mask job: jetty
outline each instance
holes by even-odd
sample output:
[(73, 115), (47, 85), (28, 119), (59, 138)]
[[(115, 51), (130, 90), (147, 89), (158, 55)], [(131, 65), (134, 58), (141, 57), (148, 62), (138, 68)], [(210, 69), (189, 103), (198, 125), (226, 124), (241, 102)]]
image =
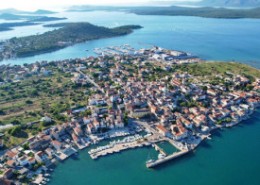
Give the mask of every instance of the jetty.
[(163, 158), (155, 160), (151, 160), (146, 163), (146, 167), (148, 168), (152, 168), (164, 163), (174, 159), (178, 157), (182, 156), (188, 153), (191, 150), (183, 150), (179, 152), (176, 152)]
[(141, 142), (133, 141), (135, 142), (127, 143), (123, 143), (112, 146), (100, 151), (92, 153), (90, 153), (90, 157), (93, 159), (97, 159), (97, 158), (111, 154), (120, 152), (124, 150), (130, 149), (139, 148), (146, 146), (150, 146), (152, 144), (148, 142)]

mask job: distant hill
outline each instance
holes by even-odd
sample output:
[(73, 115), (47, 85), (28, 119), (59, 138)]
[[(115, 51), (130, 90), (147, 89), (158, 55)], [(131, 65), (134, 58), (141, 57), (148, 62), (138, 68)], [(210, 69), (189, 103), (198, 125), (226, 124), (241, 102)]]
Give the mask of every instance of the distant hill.
[(64, 20), (68, 18), (62, 17), (63, 18), (57, 17), (51, 17), (40, 15), (31, 15), (19, 14), (3, 13), (1, 14), (0, 12), (0, 19), (7, 20), (23, 20), (33, 22), (44, 22), (51, 21)]
[(30, 12), (24, 11), (23, 11), (15, 9), (9, 8), (11, 9), (4, 9), (0, 10), (0, 14), (5, 14), (3, 13), (12, 14), (25, 14)]
[(177, 16), (193, 16), (209, 18), (223, 18), (230, 19), (249, 18), (253, 18), (260, 19), (260, 8), (256, 8), (246, 9), (242, 8), (238, 9), (233, 8), (233, 9), (229, 8), (209, 7), (194, 7), (172, 6), (134, 6), (130, 7), (108, 6), (75, 6), (71, 8), (67, 11), (81, 12), (88, 11), (95, 11), (99, 10), (106, 11), (117, 11), (134, 13), (140, 15), (154, 15)]
[(32, 13), (35, 14), (52, 14), (57, 13), (52, 11), (40, 9)]
[(54, 21), (64, 20), (68, 19), (64, 17), (63, 18), (55, 17), (44, 17), (46, 16), (37, 18), (31, 20), (31, 22), (45, 22)]
[(229, 7), (260, 7), (260, 0), (202, 0), (202, 1), (198, 3), (198, 5), (205, 6), (212, 6)]
[(0, 8), (0, 14), (34, 14), (41, 15), (54, 14), (58, 12), (56, 12), (47, 10), (39, 9), (33, 12), (29, 11), (25, 11), (9, 8), (11, 9), (3, 9), (1, 10)]
[(16, 20), (25, 19), (24, 16), (22, 16), (10, 13), (3, 13), (1, 14), (0, 15), (0, 19), (9, 20)]

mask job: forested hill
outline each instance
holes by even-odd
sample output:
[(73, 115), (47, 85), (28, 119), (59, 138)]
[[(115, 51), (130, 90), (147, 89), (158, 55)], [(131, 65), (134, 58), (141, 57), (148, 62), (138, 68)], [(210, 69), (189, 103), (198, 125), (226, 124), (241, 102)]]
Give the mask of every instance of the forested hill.
[(106, 11), (117, 11), (134, 13), (140, 15), (156, 15), (179, 16), (193, 16), (209, 18), (225, 18), (229, 19), (248, 18), (260, 18), (260, 6), (259, 8), (247, 9), (235, 9), (225, 8), (203, 7), (188, 7), (170, 6), (166, 7), (160, 6), (146, 6), (126, 7), (106, 6), (73, 6), (75, 7), (71, 7), (68, 11), (78, 12), (91, 11), (95, 11), (99, 10)]
[(206, 6), (213, 6), (230, 7), (260, 7), (260, 0), (204, 0), (200, 2), (198, 2), (199, 5)]
[(209, 18), (225, 18), (229, 19), (248, 18), (260, 18), (260, 8), (250, 9), (231, 9), (223, 8), (203, 7), (198, 8), (182, 7), (172, 6), (170, 7), (143, 7), (129, 8), (129, 11), (136, 14), (145, 15), (158, 15), (179, 16), (193, 16)]
[(98, 39), (103, 38), (114, 37), (124, 35), (131, 33), (134, 29), (138, 29), (142, 27), (135, 25), (124, 26), (113, 28), (109, 28), (93, 25), (89, 23), (64, 23), (60, 24), (48, 25), (51, 27), (62, 27), (51, 31), (38, 35), (29, 36), (17, 38), (13, 38), (3, 43), (4, 50), (0, 54), (1, 59), (1, 55), (6, 58), (5, 54), (8, 53), (8, 55), (12, 53), (11, 57), (18, 56), (18, 57), (38, 54), (60, 49), (76, 43), (84, 42), (90, 40)]

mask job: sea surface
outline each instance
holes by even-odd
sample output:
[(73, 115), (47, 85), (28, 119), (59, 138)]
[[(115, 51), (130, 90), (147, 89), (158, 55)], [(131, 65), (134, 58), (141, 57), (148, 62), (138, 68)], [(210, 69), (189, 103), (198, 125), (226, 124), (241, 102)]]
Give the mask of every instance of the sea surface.
[[(94, 55), (93, 49), (108, 46), (115, 46), (125, 44), (129, 44), (137, 48), (146, 47), (150, 47), (156, 45), (170, 49), (187, 51), (204, 59), (211, 60), (219, 60), (230, 61), (234, 60), (248, 64), (260, 68), (260, 19), (215, 19), (194, 17), (178, 16), (157, 16), (137, 15), (129, 13), (117, 12), (93, 11), (95, 12), (64, 12), (52, 15), (58, 17), (67, 17), (67, 20), (57, 21), (45, 23), (46, 24), (62, 22), (89, 22), (100, 26), (113, 27), (130, 24), (142, 25), (144, 29), (136, 30), (131, 34), (124, 36), (112, 38), (90, 41), (72, 46), (67, 48), (50, 53), (13, 60), (4, 61), (3, 63), (20, 64), (44, 60), (56, 60), (90, 56)], [(0, 33), (0, 40), (7, 39), (13, 37), (37, 34), (52, 30), (54, 28), (45, 28), (40, 25), (27, 27), (18, 27), (11, 31), (3, 32)]]
[[(154, 149), (150, 148), (135, 149), (101, 158), (97, 160), (92, 160), (85, 149), (79, 153), (78, 159), (69, 159), (62, 163), (59, 163), (57, 167), (54, 171), (49, 185), (260, 185), (260, 111), (258, 110), (250, 119), (233, 128), (221, 130), (214, 133), (211, 140), (206, 141), (192, 153), (170, 162), (155, 169), (147, 169), (144, 164), (150, 155), (155, 156)], [(55, 52), (29, 57), (1, 62), (7, 64), (17, 64), (32, 63), (36, 61), (46, 60), (50, 61), (71, 58), (93, 56), (95, 54), (91, 51), (95, 48), (125, 44), (129, 44), (137, 48), (146, 47), (151, 47), (151, 45), (156, 45), (167, 48), (186, 51), (205, 59), (210, 60), (239, 61), (260, 68), (260, 20), (254, 19), (237, 19), (233, 20), (225, 19), (214, 19), (193, 17), (149, 16), (143, 16), (127, 13), (98, 11), (94, 12), (77, 13), (73, 12), (64, 12), (52, 16), (67, 17), (68, 20), (58, 22), (88, 22), (102, 26), (113, 27), (129, 24), (137, 24), (143, 26), (143, 29), (137, 30), (126, 36), (97, 40), (75, 45)], [(0, 40), (7, 39), (16, 36), (23, 36), (41, 33), (52, 29), (38, 26), (20, 27), (12, 31), (4, 32), (0, 32)]]

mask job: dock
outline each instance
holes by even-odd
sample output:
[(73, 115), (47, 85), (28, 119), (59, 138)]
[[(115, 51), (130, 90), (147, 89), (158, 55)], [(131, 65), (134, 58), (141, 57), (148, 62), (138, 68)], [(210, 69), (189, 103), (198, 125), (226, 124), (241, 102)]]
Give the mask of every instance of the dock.
[(149, 146), (152, 144), (148, 142), (144, 142), (140, 143), (136, 141), (135, 142), (127, 143), (118, 144), (110, 148), (94, 153), (90, 154), (90, 156), (92, 159), (96, 159), (100, 157), (115, 153), (121, 152), (121, 151), (130, 149), (139, 148), (147, 146)]
[(174, 153), (165, 157), (165, 158), (154, 160), (151, 161), (146, 163), (146, 167), (148, 168), (152, 168), (164, 163), (174, 159), (178, 157), (182, 156), (188, 153), (191, 150), (182, 150), (184, 151), (176, 152)]

